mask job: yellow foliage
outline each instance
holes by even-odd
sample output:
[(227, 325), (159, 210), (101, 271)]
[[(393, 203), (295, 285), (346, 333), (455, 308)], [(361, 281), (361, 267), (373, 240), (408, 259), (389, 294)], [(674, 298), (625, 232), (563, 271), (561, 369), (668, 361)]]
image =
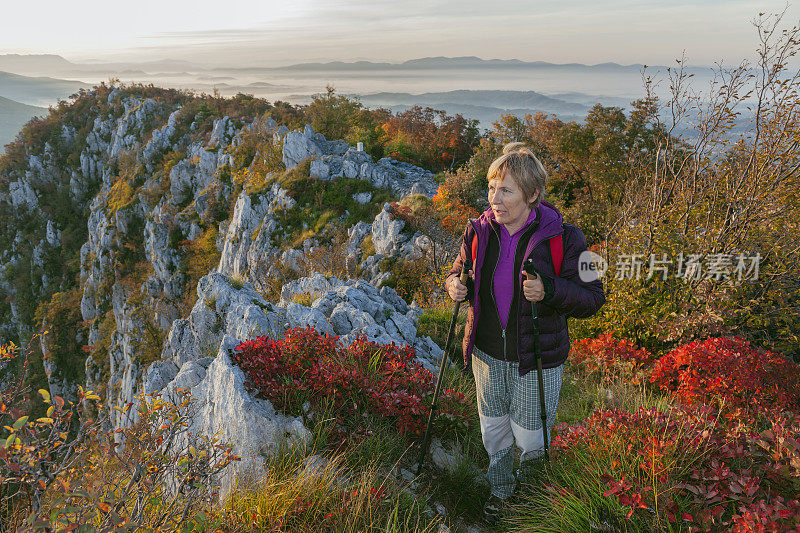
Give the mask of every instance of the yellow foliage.
[(125, 179), (119, 178), (114, 184), (109, 191), (107, 198), (107, 206), (110, 214), (115, 213), (117, 210), (122, 208), (129, 204), (132, 200), (134, 191), (130, 184)]
[(315, 292), (301, 292), (293, 295), (291, 299), (293, 302), (306, 307), (310, 307), (315, 300), (321, 295)]
[(0, 361), (4, 361), (12, 359), (16, 356), (17, 346), (12, 342), (7, 343), (9, 344), (4, 345), (0, 345)]
[(272, 174), (255, 171), (246, 168), (241, 170), (233, 172), (233, 181), (241, 185), (247, 194), (254, 195), (264, 192), (269, 188), (274, 180), (272, 178)]

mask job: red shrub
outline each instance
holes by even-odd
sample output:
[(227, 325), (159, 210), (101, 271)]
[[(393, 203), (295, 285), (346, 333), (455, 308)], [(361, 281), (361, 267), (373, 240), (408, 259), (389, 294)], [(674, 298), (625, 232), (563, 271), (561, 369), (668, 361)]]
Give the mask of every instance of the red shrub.
[(403, 221), (409, 224), (413, 224), (415, 221), (411, 208), (409, 206), (400, 204), (397, 202), (391, 202), (392, 211), (391, 214), (392, 218), (398, 218)]
[(313, 329), (294, 328), (287, 331), (284, 339), (277, 342), (266, 337), (260, 337), (242, 343), (236, 347), (232, 359), (248, 376), (252, 388), (271, 401), (281, 410), (291, 410), (299, 408), (308, 396), (305, 378), (318, 358), (323, 358), (336, 351), (336, 338), (318, 335)]
[(638, 512), (642, 518), (689, 526), (689, 531), (757, 531), (796, 532), (800, 524), (800, 444), (796, 441), (800, 432), (800, 418), (780, 417), (772, 422), (772, 429), (760, 434), (741, 424), (728, 426), (719, 422), (711, 408), (703, 406), (698, 408), (677, 407), (663, 413), (653, 409), (631, 413), (615, 410), (594, 412), (583, 424), (559, 429), (559, 434), (553, 441), (553, 448), (566, 460), (577, 457), (590, 469), (597, 472), (605, 487), (604, 496), (615, 498), (628, 509), (627, 518)]
[(601, 335), (596, 339), (584, 339), (573, 343), (569, 361), (570, 366), (579, 372), (588, 375), (597, 374), (606, 382), (619, 378), (627, 379), (637, 383), (641, 381), (644, 376), (644, 369), (652, 364), (653, 356), (643, 348), (639, 348), (628, 339), (613, 340), (613, 331)]
[[(236, 348), (232, 358), (247, 374), (251, 387), (261, 396), (270, 400), (278, 409), (297, 412), (304, 401), (309, 401), (315, 409), (327, 409), (332, 411), (337, 423), (352, 430), (358, 430), (366, 414), (394, 421), (400, 433), (421, 434), (430, 411), (433, 389), (433, 375), (418, 362), (413, 348), (393, 344), (381, 345), (367, 341), (362, 335), (347, 348), (341, 348), (336, 345), (337, 338), (319, 334), (311, 327), (290, 329), (283, 339), (277, 340), (262, 337), (242, 343)], [(469, 422), (471, 409), (463, 396), (448, 390), (441, 398), (437, 426), (440, 430), (459, 430)]]
[(711, 338), (701, 342), (697, 341), (679, 347), (657, 360), (649, 381), (672, 393), (683, 402), (690, 404), (704, 403), (719, 406), (731, 418), (741, 419), (748, 414), (762, 413), (774, 415), (783, 411), (797, 411), (800, 404), (800, 368), (780, 354), (776, 354), (753, 347), (743, 338)]

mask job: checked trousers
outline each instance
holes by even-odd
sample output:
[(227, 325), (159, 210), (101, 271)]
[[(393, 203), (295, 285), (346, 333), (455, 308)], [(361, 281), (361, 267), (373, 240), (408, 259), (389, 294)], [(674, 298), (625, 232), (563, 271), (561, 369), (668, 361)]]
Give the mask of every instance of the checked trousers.
[[(538, 375), (535, 369), (519, 377), (519, 363), (499, 360), (490, 356), (475, 347), (473, 351), (472, 369), (476, 384), (477, 400), (483, 444), (489, 456), (489, 467), (486, 475), (492, 494), (504, 500), (512, 495), (516, 485), (514, 470), (514, 444), (521, 449), (521, 462), (539, 457), (545, 453), (538, 392)], [(548, 426), (548, 436), (552, 436), (552, 427), (555, 421), (562, 379), (563, 365), (543, 370), (543, 377)]]

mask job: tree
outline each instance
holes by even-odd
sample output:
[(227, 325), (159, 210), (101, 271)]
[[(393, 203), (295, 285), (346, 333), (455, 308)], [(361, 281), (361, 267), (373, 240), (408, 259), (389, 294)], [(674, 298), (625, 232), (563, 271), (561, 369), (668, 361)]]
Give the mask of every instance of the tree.
[[(606, 226), (608, 252), (635, 253), (676, 256), (681, 252), (694, 254), (703, 260), (703, 275), (637, 283), (609, 281), (618, 290), (625, 288), (639, 295), (633, 301), (659, 309), (651, 317), (633, 316), (612, 304), (603, 311), (617, 313), (621, 320), (642, 332), (651, 326), (671, 342), (682, 342), (715, 334), (740, 334), (772, 349), (796, 354), (800, 333), (800, 251), (797, 246), (800, 233), (798, 194), (800, 162), (800, 70), (789, 67), (800, 48), (800, 27), (782, 27), (783, 14), (761, 16), (754, 21), (759, 43), (756, 59), (731, 68), (717, 67), (715, 79), (706, 93), (689, 90), (690, 75), (684, 70), (685, 58), (667, 72), (671, 95), (662, 102), (653, 95), (654, 79), (644, 77), (648, 96), (632, 117), (630, 128), (644, 128), (650, 135), (629, 145), (630, 153), (645, 151), (628, 165), (630, 174), (615, 209), (615, 220)], [(735, 279), (709, 278), (708, 261), (723, 258), (736, 261), (740, 254), (759, 258), (758, 278), (740, 282)]]
[(467, 120), (461, 115), (450, 116), (444, 111), (427, 107), (416, 106), (389, 119), (381, 126), (388, 138), (385, 149), (386, 154), (394, 158), (414, 163), (433, 171), (452, 170), (468, 160), (480, 138), (476, 120)]
[(329, 139), (344, 139), (351, 131), (355, 117), (359, 114), (363, 106), (358, 102), (341, 95), (336, 95), (334, 86), (326, 85), (326, 94), (314, 94), (312, 103), (305, 108), (305, 116), (316, 132), (321, 133)]

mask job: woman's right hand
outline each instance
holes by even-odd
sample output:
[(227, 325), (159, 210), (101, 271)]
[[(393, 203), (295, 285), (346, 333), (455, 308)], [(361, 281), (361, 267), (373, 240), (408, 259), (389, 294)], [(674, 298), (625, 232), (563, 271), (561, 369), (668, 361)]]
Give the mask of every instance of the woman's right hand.
[[(448, 286), (448, 292), (450, 296), (454, 301), (459, 302), (464, 301), (467, 295), (468, 290), (466, 286), (460, 282), (459, 277), (453, 277)], [(469, 277), (474, 278), (473, 270), (469, 270)]]

